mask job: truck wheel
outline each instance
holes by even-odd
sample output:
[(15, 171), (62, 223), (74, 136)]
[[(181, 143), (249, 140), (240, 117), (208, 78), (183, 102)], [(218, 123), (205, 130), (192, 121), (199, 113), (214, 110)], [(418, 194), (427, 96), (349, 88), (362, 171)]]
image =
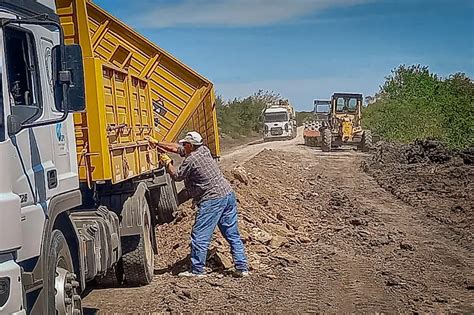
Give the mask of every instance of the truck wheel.
[(158, 223), (160, 224), (169, 223), (173, 221), (176, 216), (176, 212), (178, 208), (178, 204), (176, 187), (174, 182), (168, 174), (166, 174), (166, 182), (168, 183), (160, 188), (160, 196), (157, 209), (158, 209)]
[(331, 150), (332, 140), (332, 134), (330, 129), (324, 129), (323, 132), (322, 139), (321, 148), (323, 152), (328, 152)]
[(361, 150), (364, 152), (368, 152), (372, 146), (373, 140), (371, 130), (365, 130), (362, 136), (361, 143)]
[(97, 278), (96, 280), (97, 284), (103, 287), (115, 287), (120, 286), (123, 282), (124, 277), (123, 262), (121, 259), (114, 267), (108, 270), (105, 276)]
[(122, 257), (125, 279), (128, 285), (137, 286), (150, 284), (154, 273), (154, 258), (152, 240), (153, 235), (148, 203), (143, 199), (141, 203), (143, 208), (141, 209), (144, 214), (142, 228), (140, 235), (135, 235), (122, 237), (122, 252), (124, 253)]
[(49, 281), (48, 296), (49, 300), (48, 307), (48, 314), (71, 315), (82, 314), (81, 297), (79, 294), (80, 289), (80, 285), (74, 272), (73, 267), (73, 260), (66, 240), (63, 234), (60, 230), (53, 230), (51, 237), (51, 242), (49, 246), (48, 257), (48, 271)]

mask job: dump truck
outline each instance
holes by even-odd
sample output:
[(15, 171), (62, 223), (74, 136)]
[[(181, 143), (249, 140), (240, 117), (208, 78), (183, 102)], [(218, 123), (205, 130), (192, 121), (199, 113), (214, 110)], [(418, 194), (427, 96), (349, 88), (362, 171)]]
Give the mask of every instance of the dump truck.
[(151, 148), (146, 139), (149, 135), (159, 140), (174, 141), (188, 128), (199, 131), (215, 157), (220, 156), (214, 92), (212, 83), (142, 36), (89, 0), (0, 0), (0, 67), (1, 71), (0, 136), (0, 273), (0, 314), (82, 314), (81, 297), (89, 282), (94, 280), (105, 285), (125, 283), (129, 285), (147, 285), (153, 278), (154, 254), (158, 251), (154, 226), (172, 220), (177, 207), (176, 186), (160, 164), (157, 151)]
[(329, 123), (329, 114), (331, 107), (331, 100), (314, 100), (314, 104), (313, 117), (307, 121), (304, 122), (304, 133), (303, 131), (304, 145), (314, 147), (321, 146), (321, 139), (322, 141), (321, 130), (327, 127)]
[(276, 102), (267, 104), (262, 112), (263, 122), (263, 137), (264, 141), (291, 139), (295, 138), (297, 136), (296, 115), (294, 108), (290, 104), (288, 100), (281, 99)]
[(332, 148), (336, 148), (345, 145), (357, 146), (357, 148), (363, 151), (367, 151), (372, 144), (372, 134), (370, 130), (364, 130), (362, 127), (362, 103), (363, 99), (362, 94), (348, 93), (334, 93), (331, 98), (331, 108), (330, 108), (328, 124), (320, 130), (321, 134), (321, 149), (326, 152), (330, 152)]

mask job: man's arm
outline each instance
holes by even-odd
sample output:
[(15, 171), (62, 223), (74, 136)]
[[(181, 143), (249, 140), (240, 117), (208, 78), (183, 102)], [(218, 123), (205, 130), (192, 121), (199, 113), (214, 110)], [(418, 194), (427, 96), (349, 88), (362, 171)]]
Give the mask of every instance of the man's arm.
[(188, 160), (184, 160), (180, 167), (177, 170), (172, 163), (168, 163), (166, 166), (167, 171), (173, 179), (174, 181), (178, 181), (178, 182), (183, 180), (190, 175), (192, 164), (193, 163)]
[(181, 145), (177, 143), (158, 142), (156, 145), (159, 148), (172, 153), (179, 154), (179, 152)]
[(153, 147), (154, 145), (158, 150), (159, 151), (169, 152), (179, 154), (181, 149), (181, 145), (177, 143), (175, 143), (161, 142), (149, 136), (145, 137)]

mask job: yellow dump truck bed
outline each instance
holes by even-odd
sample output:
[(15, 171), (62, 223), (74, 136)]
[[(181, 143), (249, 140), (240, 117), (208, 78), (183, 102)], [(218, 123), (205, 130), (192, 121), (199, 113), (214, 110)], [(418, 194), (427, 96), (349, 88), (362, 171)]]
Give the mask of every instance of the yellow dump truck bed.
[(186, 126), (201, 133), (214, 156), (219, 156), (219, 144), (214, 92), (212, 83), (136, 32), (88, 0), (55, 0), (65, 33), (66, 43), (78, 43), (82, 46), (85, 71), (86, 99), (86, 112), (75, 116), (76, 138), (81, 180), (94, 181), (110, 181), (116, 183), (150, 171), (157, 167), (157, 155), (154, 150), (150, 150), (144, 137), (151, 135), (160, 140), (175, 141)]

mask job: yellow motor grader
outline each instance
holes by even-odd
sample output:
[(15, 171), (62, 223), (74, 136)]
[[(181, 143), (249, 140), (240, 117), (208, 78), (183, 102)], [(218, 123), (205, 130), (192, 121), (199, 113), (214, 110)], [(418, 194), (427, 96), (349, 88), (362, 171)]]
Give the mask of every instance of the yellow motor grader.
[(329, 114), (329, 124), (321, 132), (321, 149), (326, 152), (330, 152), (332, 148), (336, 148), (345, 145), (352, 145), (357, 146), (359, 150), (366, 151), (369, 149), (372, 144), (372, 134), (370, 130), (363, 130), (361, 125), (362, 111), (362, 94), (340, 93), (333, 93), (331, 100), (331, 110)]

